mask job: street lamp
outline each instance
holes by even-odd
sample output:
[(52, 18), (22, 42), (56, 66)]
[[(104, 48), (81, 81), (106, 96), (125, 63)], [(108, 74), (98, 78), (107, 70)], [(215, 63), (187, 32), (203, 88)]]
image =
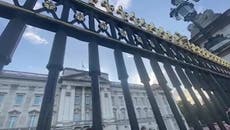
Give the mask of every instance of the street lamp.
[[(204, 30), (204, 28), (196, 21), (197, 17), (197, 12), (194, 7), (194, 3), (188, 0), (171, 0), (171, 3), (176, 7), (171, 9), (170, 16), (171, 17), (176, 18), (176, 20), (180, 20), (182, 19), (186, 22), (192, 22), (199, 30), (208, 41), (208, 45), (203, 46), (207, 49), (209, 49), (214, 45), (218, 43), (217, 41), (219, 41), (220, 42), (230, 38), (224, 37), (224, 36), (220, 34), (221, 35), (212, 36), (208, 31)], [(192, 0), (195, 2), (199, 2), (199, 0)]]
[(172, 0), (172, 4), (177, 7), (173, 9), (172, 9), (170, 13), (170, 17), (174, 17), (178, 20), (183, 19), (185, 19), (183, 20), (187, 22), (190, 21), (196, 17), (197, 13), (194, 7), (194, 4), (186, 0)]

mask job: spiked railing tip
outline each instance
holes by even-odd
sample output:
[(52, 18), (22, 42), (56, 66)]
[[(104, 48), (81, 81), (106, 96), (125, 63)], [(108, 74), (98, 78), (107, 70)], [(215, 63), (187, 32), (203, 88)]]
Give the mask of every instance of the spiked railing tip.
[(118, 9), (117, 7), (116, 13), (120, 15), (124, 13), (123, 7), (120, 5), (119, 7), (118, 5)]
[(93, 6), (95, 6), (98, 2), (98, 0), (88, 0), (88, 3)]
[(107, 0), (103, 0), (101, 3), (101, 6), (104, 7), (108, 7), (108, 3)]
[(135, 13), (133, 12), (132, 11), (129, 15), (129, 17), (130, 21), (134, 21), (135, 19)]
[[(109, 4), (107, 0), (103, 0), (101, 3), (101, 6), (105, 8), (107, 12), (108, 12), (113, 15), (113, 11), (114, 11), (124, 20), (128, 22), (132, 21), (133, 24), (140, 28), (144, 29), (149, 32), (159, 36), (160, 37), (182, 47), (183, 48), (201, 56), (212, 61), (227, 67), (230, 68), (230, 63), (217, 56), (210, 52), (197, 46), (194, 44), (189, 42), (188, 38), (186, 36), (182, 36), (180, 33), (176, 32), (173, 35), (169, 32), (164, 31), (163, 27), (156, 28), (154, 24), (147, 24), (143, 18), (136, 18), (135, 13), (133, 12), (129, 13), (124, 11), (124, 9), (121, 5), (117, 7), (116, 11), (114, 7), (114, 6)], [(88, 4), (95, 6), (98, 2), (98, 0), (89, 0)], [(106, 26), (101, 26), (102, 30), (107, 30)], [(80, 18), (81, 15), (78, 14), (78, 17), (75, 18)], [(124, 37), (125, 33), (121, 35)]]

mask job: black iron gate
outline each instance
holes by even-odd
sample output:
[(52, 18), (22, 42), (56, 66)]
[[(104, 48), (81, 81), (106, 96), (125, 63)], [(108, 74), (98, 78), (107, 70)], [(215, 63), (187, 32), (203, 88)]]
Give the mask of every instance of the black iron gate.
[[(63, 65), (67, 36), (69, 36), (84, 41), (89, 42), (89, 69), (92, 82), (93, 130), (103, 130), (100, 103), (99, 83), (100, 69), (98, 46), (100, 45), (114, 50), (115, 61), (125, 100), (130, 124), (132, 130), (139, 130), (138, 122), (136, 116), (129, 88), (127, 72), (123, 57), (123, 52), (132, 54), (142, 83), (143, 83), (153, 112), (157, 123), (160, 130), (165, 130), (167, 129), (149, 83), (150, 79), (143, 62), (142, 58), (148, 59), (160, 85), (162, 87), (178, 125), (181, 130), (187, 129), (182, 117), (168, 88), (167, 81), (158, 63), (162, 63), (173, 85), (177, 91), (187, 112), (191, 126), (197, 130), (203, 130), (202, 124), (207, 125), (212, 130), (216, 129), (214, 124), (217, 124), (221, 130), (226, 130), (224, 124), (229, 122), (225, 112), (230, 106), (230, 92), (228, 88), (230, 84), (230, 64), (214, 55), (191, 44), (181, 36), (177, 35), (171, 35), (149, 24), (146, 24), (143, 19), (136, 18), (134, 14), (129, 14), (120, 7), (116, 10), (116, 14), (120, 16), (120, 18), (115, 15), (113, 6), (104, 1), (101, 3), (106, 11), (99, 10), (94, 6), (97, 0), (91, 0), (87, 3), (77, 0), (43, 0), (43, 7), (37, 9), (33, 9), (38, 0), (26, 0), (25, 5), (20, 5), (18, 0), (13, 0), (14, 5), (0, 1), (0, 17), (6, 18), (10, 20), (0, 37), (0, 71), (4, 66), (9, 64), (20, 39), (27, 25), (33, 26), (50, 31), (55, 32), (55, 36), (47, 68), (49, 72), (39, 119), (37, 130), (50, 130), (51, 124), (55, 91), (59, 72), (63, 69)], [(191, 107), (181, 87), (182, 83), (185, 86), (195, 103), (196, 111)], [(196, 89), (204, 102), (205, 107), (202, 106), (195, 92)], [(57, 16), (57, 6), (62, 6), (61, 17)], [(46, 14), (52, 15), (48, 18)], [(208, 94), (209, 98), (204, 94)], [(74, 12), (71, 15), (70, 11)]]

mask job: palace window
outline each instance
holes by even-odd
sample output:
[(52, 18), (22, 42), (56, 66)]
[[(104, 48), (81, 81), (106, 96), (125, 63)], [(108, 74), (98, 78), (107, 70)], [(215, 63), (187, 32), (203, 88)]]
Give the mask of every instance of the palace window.
[(3, 102), (5, 94), (4, 93), (0, 93), (0, 106)]
[(7, 128), (15, 128), (16, 126), (16, 125), (20, 112), (16, 111), (11, 111), (13, 112), (9, 112), (9, 114), (7, 124)]
[(71, 96), (71, 92), (66, 92), (65, 95), (67, 96)]
[(80, 110), (75, 110), (74, 115), (74, 121), (80, 121), (81, 119), (81, 117)]
[(137, 97), (134, 97), (134, 104), (137, 105), (138, 105), (138, 101)]
[(124, 108), (122, 108), (121, 111), (121, 119), (124, 119), (122, 120), (126, 119), (126, 112)]
[(119, 101), (121, 106), (123, 106), (124, 105), (123, 98), (122, 96), (119, 96)]
[(143, 104), (145, 107), (146, 103), (146, 99), (143, 97), (141, 97), (142, 106)]
[(79, 95), (76, 95), (75, 98), (75, 105), (80, 105), (81, 101), (81, 99)]
[(117, 109), (114, 108), (113, 111), (114, 117), (116, 121), (117, 119)]
[(30, 127), (36, 127), (37, 126), (38, 118), (38, 114), (39, 116), (38, 112), (31, 112), (30, 114), (29, 112), (29, 116), (28, 125)]
[(111, 96), (112, 104), (114, 106), (116, 106), (115, 97), (113, 96)]
[(108, 93), (104, 93), (104, 97), (107, 98), (108, 97)]
[(150, 118), (154, 119), (154, 115), (152, 111), (152, 110), (151, 108), (148, 112), (148, 118)]
[(41, 105), (42, 99), (42, 95), (35, 95), (34, 101), (33, 104), (36, 105)]
[(86, 95), (85, 99), (85, 103), (86, 105), (90, 105), (91, 103), (91, 97), (88, 95)]
[(80, 113), (76, 112), (78, 113), (74, 113), (74, 121), (80, 121)]
[(140, 97), (136, 100), (138, 101), (137, 104), (138, 106), (139, 104), (139, 106), (143, 104), (141, 103), (142, 101)]
[(140, 118), (141, 118), (141, 109), (139, 108), (137, 108), (137, 117)]
[(85, 115), (85, 120), (89, 121), (90, 120), (92, 119), (91, 111), (88, 109), (87, 108)]
[(8, 128), (14, 128), (16, 124), (18, 116), (14, 115), (13, 115), (9, 117), (8, 124)]
[(147, 129), (144, 125), (143, 127), (142, 125), (141, 130), (147, 130)]
[(25, 94), (17, 94), (16, 97), (15, 101), (15, 105), (21, 105), (23, 102)]
[(144, 108), (145, 118), (148, 118), (149, 114), (148, 116), (148, 108)]

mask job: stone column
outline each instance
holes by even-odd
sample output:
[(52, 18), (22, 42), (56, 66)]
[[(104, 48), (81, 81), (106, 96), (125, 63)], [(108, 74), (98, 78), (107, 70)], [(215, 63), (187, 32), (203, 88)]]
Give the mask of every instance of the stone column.
[[(102, 90), (101, 93), (102, 111), (103, 119), (107, 120), (111, 120), (113, 117), (112, 103), (111, 98), (111, 94), (108, 90), (107, 92), (107, 87), (105, 86), (102, 87), (104, 88), (100, 90)], [(106, 96), (108, 97), (105, 97)]]
[(66, 122), (70, 122), (73, 121), (74, 109), (74, 103), (75, 95), (75, 91), (74, 87), (68, 86), (66, 88), (62, 87), (61, 94), (60, 103), (60, 107), (58, 117), (58, 121)]
[(70, 99), (69, 103), (70, 101), (69, 107), (70, 105), (69, 110), (69, 116), (68, 120), (71, 121), (73, 121), (74, 116), (74, 112), (75, 98), (75, 87), (70, 87), (71, 97), (70, 95)]
[(61, 86), (60, 99), (59, 107), (58, 116), (58, 122), (64, 121), (63, 120), (64, 111), (63, 110), (65, 106), (64, 107), (65, 97), (65, 87), (63, 86)]
[(64, 104), (63, 108), (64, 106), (63, 113), (63, 121), (68, 122), (72, 121), (73, 120), (74, 106), (74, 101), (75, 91), (72, 91), (74, 90), (70, 87), (72, 86), (68, 86), (66, 89), (65, 95), (64, 98)]
[[(112, 105), (111, 92), (108, 86), (106, 85), (101, 85), (101, 93), (100, 91), (101, 102), (102, 114), (104, 121), (103, 121), (105, 126), (104, 127), (105, 130), (116, 130), (116, 126), (115, 124), (111, 124), (110, 123), (113, 123), (114, 121), (113, 109)], [(108, 124), (109, 124), (110, 124), (109, 126)]]
[(85, 89), (86, 88), (82, 87), (82, 93), (81, 97), (82, 95), (81, 100), (82, 98), (81, 105), (81, 121), (84, 121), (85, 119)]

